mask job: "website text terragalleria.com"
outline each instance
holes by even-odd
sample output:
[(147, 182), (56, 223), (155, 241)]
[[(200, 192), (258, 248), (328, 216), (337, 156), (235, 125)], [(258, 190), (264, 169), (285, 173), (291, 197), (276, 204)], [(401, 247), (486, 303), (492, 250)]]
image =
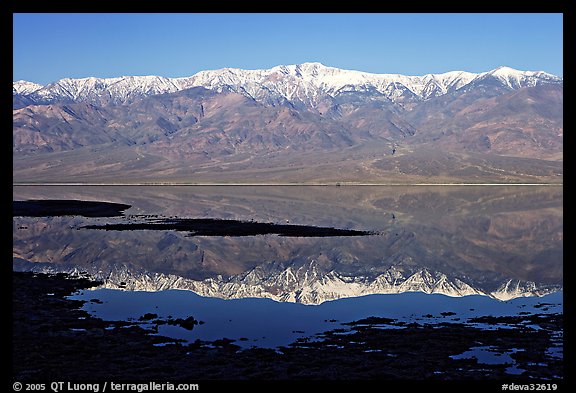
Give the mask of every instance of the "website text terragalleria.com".
[(12, 389), (17, 392), (22, 391), (46, 391), (50, 390), (55, 393), (73, 391), (81, 391), (99, 393), (112, 392), (136, 392), (140, 393), (150, 391), (199, 391), (199, 384), (193, 383), (172, 383), (168, 382), (126, 383), (107, 382), (91, 383), (65, 382), (60, 382), (40, 383), (25, 383), (15, 382)]

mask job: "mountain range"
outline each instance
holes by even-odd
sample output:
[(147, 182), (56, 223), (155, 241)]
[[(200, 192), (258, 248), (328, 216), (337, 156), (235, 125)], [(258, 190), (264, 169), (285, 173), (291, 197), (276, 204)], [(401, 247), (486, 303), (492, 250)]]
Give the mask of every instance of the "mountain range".
[(239, 275), (226, 278), (220, 276), (199, 281), (169, 274), (140, 271), (132, 271), (124, 266), (116, 267), (107, 272), (92, 269), (82, 270), (77, 268), (48, 263), (32, 263), (19, 259), (14, 259), (12, 268), (16, 271), (30, 271), (53, 274), (62, 272), (81, 277), (88, 274), (94, 279), (102, 281), (101, 288), (151, 292), (175, 289), (192, 291), (202, 296), (229, 299), (252, 298), (266, 298), (278, 301), (315, 305), (338, 299), (378, 294), (392, 294), (414, 292), (460, 297), (474, 295), (486, 296), (503, 301), (521, 297), (542, 296), (561, 290), (562, 285), (548, 285), (516, 280), (503, 280), (498, 287), (490, 291), (473, 283), (467, 283), (456, 277), (449, 277), (444, 273), (421, 269), (408, 272), (392, 268), (388, 271), (374, 278), (364, 277), (348, 277), (333, 271), (325, 272), (313, 263), (305, 266), (282, 268), (276, 264), (261, 266)]
[(13, 143), (14, 181), (19, 182), (172, 182), (181, 183), (214, 182), (366, 182), (370, 183), (457, 182), (561, 182), (563, 149), (563, 79), (544, 72), (518, 71), (505, 66), (481, 74), (458, 71), (420, 76), (368, 73), (328, 67), (317, 62), (259, 70), (225, 69), (201, 72), (189, 77), (134, 76), (111, 78), (63, 79), (45, 86), (25, 81), (13, 82)]
[[(15, 269), (46, 271), (85, 272), (104, 281), (108, 287), (152, 291), (172, 288), (187, 289), (209, 296), (231, 298), (235, 296), (264, 297), (285, 301), (316, 303), (343, 297), (410, 291), (419, 291), (457, 296), (480, 294), (504, 300), (510, 297), (540, 295), (563, 286), (563, 194), (560, 186), (532, 187), (503, 186), (499, 187), (373, 187), (277, 186), (245, 187), (239, 186), (167, 187), (15, 187), (14, 199), (106, 200), (131, 205), (126, 217), (13, 217), (13, 260)], [(242, 236), (202, 236), (170, 229), (105, 230), (104, 224), (122, 224), (154, 221), (174, 217), (232, 219), (247, 222), (285, 223), (370, 231), (373, 236), (289, 237), (274, 235)]]

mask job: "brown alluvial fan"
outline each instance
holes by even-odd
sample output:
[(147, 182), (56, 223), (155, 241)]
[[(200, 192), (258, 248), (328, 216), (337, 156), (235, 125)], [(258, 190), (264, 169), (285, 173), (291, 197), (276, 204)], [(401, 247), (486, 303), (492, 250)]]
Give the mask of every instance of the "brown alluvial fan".
[(543, 72), (518, 71), (505, 67), (479, 74), (458, 71), (419, 77), (398, 75), (372, 74), (327, 67), (315, 62), (261, 70), (243, 70), (227, 69), (201, 72), (189, 78), (143, 77), (64, 79), (45, 86), (19, 81), (13, 84), (13, 173), (15, 182), (262, 182), (334, 182), (403, 183), (426, 182), (563, 182), (563, 79)]

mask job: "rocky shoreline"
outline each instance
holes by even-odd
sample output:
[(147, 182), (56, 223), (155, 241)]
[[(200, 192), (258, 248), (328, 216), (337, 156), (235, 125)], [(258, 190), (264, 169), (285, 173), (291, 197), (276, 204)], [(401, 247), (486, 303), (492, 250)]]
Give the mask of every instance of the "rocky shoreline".
[[(444, 381), (474, 380), (539, 381), (557, 382), (563, 379), (563, 358), (550, 355), (549, 349), (558, 340), (557, 333), (563, 331), (563, 314), (535, 314), (509, 317), (504, 321), (485, 316), (480, 322), (490, 324), (506, 323), (509, 328), (482, 329), (459, 323), (442, 322), (434, 325), (407, 324), (393, 320), (374, 318), (351, 322), (349, 330), (338, 329), (327, 332), (313, 340), (304, 339), (276, 350), (255, 348), (244, 350), (226, 338), (212, 342), (182, 343), (170, 338), (153, 335), (153, 330), (143, 328), (138, 321), (103, 321), (80, 309), (83, 302), (66, 298), (71, 293), (100, 284), (85, 278), (73, 278), (63, 274), (50, 275), (27, 272), (13, 272), (13, 379), (22, 381), (35, 380), (175, 380), (375, 380), (407, 380)], [(473, 358), (454, 357), (478, 346), (490, 348), (496, 354), (505, 354), (514, 360), (514, 374), (510, 374), (511, 364), (484, 364)], [(153, 315), (145, 315), (144, 319), (152, 319)]]

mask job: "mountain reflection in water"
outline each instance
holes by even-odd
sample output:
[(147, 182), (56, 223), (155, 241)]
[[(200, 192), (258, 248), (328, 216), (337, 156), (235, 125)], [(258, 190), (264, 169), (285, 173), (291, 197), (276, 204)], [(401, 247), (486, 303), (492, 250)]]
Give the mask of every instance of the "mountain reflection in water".
[[(329, 300), (373, 294), (412, 292), (438, 293), (452, 296), (485, 295), (503, 300), (521, 296), (542, 295), (562, 289), (563, 225), (562, 186), (342, 186), (124, 186), (120, 187), (40, 186), (14, 186), (13, 200), (45, 199), (103, 201), (132, 205), (122, 217), (13, 217), (14, 270), (85, 272), (104, 281), (104, 287), (152, 291), (171, 289), (188, 289), (204, 296), (227, 298), (257, 297), (309, 304), (319, 304)], [(240, 237), (220, 236), (193, 236), (168, 229), (104, 231), (95, 228), (113, 225), (125, 225), (143, 215), (163, 219), (215, 219), (284, 225), (335, 228), (377, 234), (372, 236), (287, 237), (270, 234)]]

